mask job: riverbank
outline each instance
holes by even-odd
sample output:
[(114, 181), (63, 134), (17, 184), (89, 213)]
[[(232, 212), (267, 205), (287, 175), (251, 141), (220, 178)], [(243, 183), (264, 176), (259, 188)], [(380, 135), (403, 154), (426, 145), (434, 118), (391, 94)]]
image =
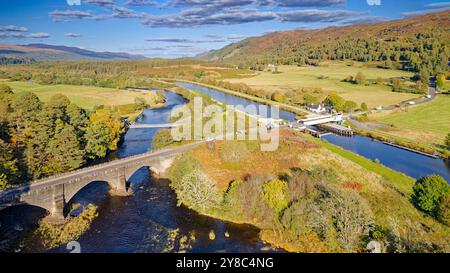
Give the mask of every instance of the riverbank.
[(398, 148), (403, 149), (404, 147), (407, 151), (409, 149), (417, 152), (426, 154), (426, 156), (437, 157), (443, 159), (450, 159), (450, 151), (444, 148), (440, 148), (434, 147), (427, 145), (425, 146), (402, 137), (395, 136), (391, 134), (377, 131), (373, 131), (365, 130), (361, 128), (356, 126), (350, 121), (350, 125), (355, 132), (360, 135), (364, 136), (384, 142), (393, 144), (399, 146)]
[[(270, 153), (260, 152), (254, 142), (232, 142), (216, 141), (214, 146), (203, 145), (179, 157), (170, 170), (171, 186), (177, 195), (178, 202), (205, 215), (229, 221), (254, 225), (260, 229), (260, 238), (273, 245), (294, 252), (364, 252), (364, 247), (368, 240), (375, 239), (382, 243), (385, 252), (405, 251), (412, 252), (437, 251), (424, 246), (423, 242), (429, 242), (438, 247), (439, 251), (448, 251), (450, 231), (448, 227), (421, 213), (409, 201), (412, 191), (413, 179), (333, 145), (304, 135), (283, 130), (282, 143), (277, 151)], [(337, 228), (339, 224), (335, 221), (354, 227), (360, 233), (355, 237)], [(338, 220), (341, 215), (346, 215), (357, 222), (347, 223), (345, 219)], [(413, 235), (413, 241), (406, 243), (402, 238)], [(202, 193), (200, 200), (191, 190), (195, 189)], [(426, 231), (421, 230), (422, 224), (431, 228)], [(382, 233), (381, 237), (374, 238), (375, 231)], [(227, 154), (235, 155), (230, 158)]]
[(300, 116), (304, 116), (309, 113), (305, 110), (289, 105), (257, 97), (239, 92), (234, 91), (223, 88), (199, 82), (197, 82), (181, 79), (164, 79), (172, 82), (181, 82), (193, 84), (218, 90), (225, 93), (246, 99), (259, 103), (266, 105), (273, 106), (279, 109), (291, 112)]

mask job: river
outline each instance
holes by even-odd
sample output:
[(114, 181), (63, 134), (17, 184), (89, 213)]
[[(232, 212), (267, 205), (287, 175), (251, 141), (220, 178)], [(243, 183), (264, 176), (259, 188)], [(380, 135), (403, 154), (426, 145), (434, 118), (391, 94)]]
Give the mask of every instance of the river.
[[(120, 197), (108, 195), (109, 188), (105, 182), (93, 182), (80, 191), (70, 202), (85, 205), (92, 203), (97, 205), (99, 214), (88, 231), (79, 238), (82, 252), (132, 253), (139, 252), (174, 252), (182, 250), (189, 252), (254, 252), (273, 251), (264, 244), (259, 238), (259, 229), (249, 225), (238, 225), (204, 216), (182, 206), (178, 208), (175, 193), (170, 189), (168, 180), (158, 180), (152, 177), (147, 168), (142, 168), (131, 177), (130, 181), (134, 194), (128, 197)], [(17, 206), (0, 211), (0, 251), (15, 252), (43, 252), (36, 243), (25, 240), (27, 232), (32, 232), (36, 227), (36, 223), (46, 212), (42, 209), (30, 206)], [(116, 153), (112, 155), (110, 159), (127, 157), (146, 152), (152, 148), (152, 140), (158, 129), (129, 129), (126, 134), (122, 144)], [(171, 110), (186, 103), (183, 98), (173, 92), (166, 92), (166, 107), (158, 109), (146, 109), (136, 123), (151, 124), (168, 123)], [(193, 233), (195, 238), (188, 247), (180, 247), (179, 240), (182, 235), (190, 237)], [(49, 252), (69, 252), (64, 245)], [(209, 234), (212, 229), (215, 234), (215, 240), (210, 240)]]
[[(438, 174), (445, 178), (450, 184), (450, 162), (445, 160), (433, 158), (391, 146), (370, 138), (358, 135), (351, 137), (346, 137), (334, 134), (322, 137), (327, 141), (343, 148), (354, 152), (371, 160), (379, 160), (381, 164), (410, 176), (416, 179), (431, 174)], [(244, 98), (239, 97), (210, 88), (199, 85), (181, 82), (177, 82), (178, 85), (185, 88), (195, 90), (211, 96), (212, 98), (225, 104), (234, 105), (241, 105), (245, 106), (252, 105), (259, 105), (261, 104)], [(289, 121), (295, 121), (296, 115), (288, 111), (280, 110), (280, 118)]]
[[(169, 188), (169, 181), (154, 179), (146, 168), (142, 168), (131, 177), (130, 181), (134, 194), (129, 197), (109, 196), (107, 183), (103, 182), (92, 183), (78, 193), (70, 202), (84, 204), (93, 203), (98, 205), (99, 215), (88, 231), (79, 238), (82, 252), (123, 252), (121, 253), (174, 251), (184, 250), (191, 252), (253, 252), (272, 251), (258, 237), (259, 230), (249, 225), (237, 225), (201, 215), (182, 206), (178, 208), (175, 193)], [(370, 159), (377, 159), (386, 166), (415, 178), (434, 173), (440, 174), (450, 182), (450, 165), (443, 160), (435, 159), (387, 145), (364, 136), (344, 137), (332, 134), (323, 138), (328, 141)], [(35, 230), (37, 221), (46, 213), (43, 209), (29, 206), (17, 206), (0, 211), (0, 251), (15, 252), (41, 252), (35, 243), (24, 240), (26, 233)], [(146, 152), (151, 149), (152, 140), (158, 129), (128, 129), (120, 148), (108, 159), (123, 158)], [(158, 109), (146, 109), (136, 123), (150, 124), (167, 123), (171, 110), (185, 104), (185, 100), (175, 93), (166, 92), (166, 107)], [(193, 84), (176, 83), (180, 86), (207, 94), (217, 101), (232, 105), (258, 105), (258, 103), (213, 89)], [(189, 236), (195, 233), (195, 239), (187, 249), (181, 249), (177, 240), (183, 235)], [(291, 121), (295, 120), (295, 114), (280, 109), (280, 118)], [(49, 252), (68, 252), (64, 245)], [(215, 240), (209, 240), (209, 233), (212, 229), (216, 236)], [(178, 234), (175, 244), (173, 238), (173, 234)], [(230, 236), (225, 236), (226, 231)]]

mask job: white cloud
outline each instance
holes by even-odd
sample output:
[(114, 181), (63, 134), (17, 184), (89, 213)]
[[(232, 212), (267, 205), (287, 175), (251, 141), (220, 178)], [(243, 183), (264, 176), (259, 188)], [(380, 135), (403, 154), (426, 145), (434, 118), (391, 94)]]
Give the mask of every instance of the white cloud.
[(47, 33), (43, 32), (39, 32), (35, 33), (31, 33), (30, 35), (27, 36), (30, 38), (39, 39), (48, 38), (51, 36)]

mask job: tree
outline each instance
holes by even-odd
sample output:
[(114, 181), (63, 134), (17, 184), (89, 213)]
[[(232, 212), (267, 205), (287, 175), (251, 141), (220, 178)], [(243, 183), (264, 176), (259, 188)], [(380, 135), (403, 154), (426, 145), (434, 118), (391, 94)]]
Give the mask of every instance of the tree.
[(306, 95), (305, 93), (303, 97), (305, 105), (315, 104), (319, 102), (319, 99), (316, 97), (308, 93)]
[(430, 72), (426, 69), (422, 69), (420, 72), (420, 79), (422, 83), (426, 86), (430, 85), (429, 84)]
[(38, 97), (34, 94), (30, 92), (23, 92), (14, 96), (13, 100), (11, 105), (13, 110), (12, 117), (13, 122), (16, 127), (27, 126), (33, 121), (35, 120), (38, 113), (42, 109), (42, 104)]
[(117, 119), (113, 117), (111, 112), (106, 110), (97, 110), (94, 114), (90, 116), (90, 120), (91, 124), (94, 123), (102, 123), (108, 127), (110, 136), (109, 137), (109, 141), (108, 149), (113, 151), (117, 150), (118, 144), (124, 131), (124, 126), (123, 122), (122, 122)]
[(413, 187), (414, 192), (412, 198), (414, 204), (421, 210), (434, 216), (436, 216), (437, 210), (439, 203), (442, 198), (446, 198), (450, 196), (450, 187), (443, 177), (437, 175), (431, 175), (418, 179)]
[(283, 93), (282, 93), (278, 91), (277, 91), (273, 93), (271, 97), (272, 100), (278, 102), (283, 103), (285, 101), (285, 97), (284, 97)]
[(196, 78), (200, 78), (204, 76), (205, 74), (206, 73), (202, 70), (199, 70), (195, 72), (194, 75)]
[(60, 94), (56, 94), (51, 97), (51, 98), (49, 102), (45, 105), (49, 112), (50, 111), (51, 111), (56, 119), (64, 119), (66, 112), (67, 107), (71, 104), (70, 100), (64, 95)]
[(366, 80), (366, 79), (365, 75), (361, 72), (358, 72), (355, 78), (355, 83), (361, 85), (365, 84)]
[(263, 188), (262, 194), (262, 198), (267, 202), (268, 206), (274, 210), (278, 215), (287, 207), (289, 203), (289, 199), (287, 182), (277, 179), (264, 183)]
[(53, 173), (59, 173), (76, 169), (81, 166), (84, 162), (84, 152), (80, 148), (80, 143), (77, 136), (76, 131), (72, 125), (62, 122), (64, 121), (59, 120), (56, 127), (55, 132), (55, 137), (50, 141), (48, 145), (47, 152), (51, 158), (49, 164), (49, 169), (51, 169)]
[(447, 225), (450, 226), (450, 197), (443, 197), (440, 201), (438, 206), (437, 209), (437, 216), (438, 220)]
[(183, 177), (179, 183), (175, 184), (171, 184), (177, 194), (178, 204), (179, 205), (183, 204), (191, 208), (201, 210), (199, 211), (205, 212), (216, 207), (220, 204), (221, 200), (221, 194), (217, 189), (214, 183), (206, 174), (196, 168), (195, 170), (188, 174)]
[(358, 106), (356, 102), (352, 101), (346, 101), (344, 105), (344, 111), (348, 113), (352, 113)]
[(443, 89), (445, 85), (445, 76), (446, 75), (442, 74), (438, 76), (437, 79), (436, 83), (438, 88)]
[(87, 143), (85, 148), (88, 158), (92, 159), (105, 157), (108, 151), (111, 140), (111, 131), (109, 127), (105, 124), (101, 122), (92, 122), (87, 129), (85, 137)]
[(364, 102), (363, 102), (360, 107), (362, 109), (360, 110), (364, 112), (368, 111), (368, 107), (366, 103)]
[(13, 156), (12, 152), (7, 145), (7, 144), (0, 140), (0, 190), (4, 189), (11, 185), (18, 183), (20, 175), (17, 165), (17, 160)]
[(85, 110), (72, 103), (66, 108), (66, 113), (68, 121), (68, 123), (72, 125), (79, 133), (77, 134), (80, 136), (85, 132), (87, 127), (89, 124), (89, 120), (88, 118)]
[(328, 95), (324, 101), (324, 104), (327, 106), (331, 107), (335, 110), (339, 112), (344, 110), (345, 99), (334, 93), (333, 93), (329, 95)]

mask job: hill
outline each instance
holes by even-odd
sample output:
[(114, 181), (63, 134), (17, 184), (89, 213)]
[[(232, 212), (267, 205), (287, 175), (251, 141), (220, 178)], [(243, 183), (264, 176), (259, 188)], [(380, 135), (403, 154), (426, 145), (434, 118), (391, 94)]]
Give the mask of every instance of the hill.
[(140, 55), (133, 55), (125, 53), (109, 52), (99, 52), (83, 49), (76, 47), (60, 46), (56, 45), (40, 44), (18, 45), (0, 44), (0, 57), (5, 57), (18, 59), (22, 59), (26, 58), (38, 61), (65, 60), (138, 60), (145, 59), (145, 57)]
[[(387, 62), (388, 66), (417, 71), (424, 67), (435, 69), (438, 65), (440, 70), (448, 64), (443, 60), (448, 60), (450, 35), (450, 10), (444, 11), (411, 18), (374, 24), (361, 24), (339, 27), (332, 27), (310, 30), (305, 29), (271, 33), (260, 37), (254, 37), (232, 44), (203, 56), (203, 60), (218, 61), (260, 70), (260, 65), (275, 64), (316, 64), (315, 60), (331, 60), (380, 61)], [(429, 58), (442, 59), (440, 64), (430, 62)]]

